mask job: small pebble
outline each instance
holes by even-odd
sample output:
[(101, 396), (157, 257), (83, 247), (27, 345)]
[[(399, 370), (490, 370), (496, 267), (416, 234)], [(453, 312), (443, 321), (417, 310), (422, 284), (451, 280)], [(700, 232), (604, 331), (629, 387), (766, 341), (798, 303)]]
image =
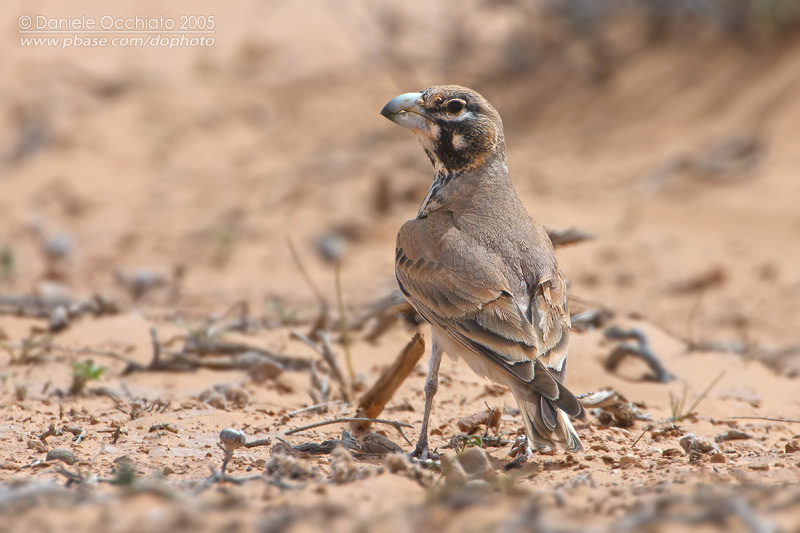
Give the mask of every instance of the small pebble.
[(71, 450), (64, 448), (54, 448), (47, 452), (46, 461), (60, 461), (68, 465), (72, 465), (77, 461), (75, 454)]
[(386, 437), (378, 433), (368, 433), (362, 437), (362, 442), (361, 447), (364, 452), (383, 456), (395, 453), (402, 453), (403, 451), (401, 447)]
[(470, 480), (482, 479), (486, 479), (493, 471), (492, 467), (487, 454), (482, 448), (472, 447), (464, 451), (458, 455), (457, 460), (461, 465), (465, 473)]
[(231, 452), (244, 445), (246, 441), (245, 434), (239, 430), (231, 428), (227, 428), (222, 430), (219, 437), (222, 445), (226, 451)]
[(710, 462), (713, 463), (722, 464), (727, 463), (727, 459), (723, 453), (714, 453), (710, 458)]

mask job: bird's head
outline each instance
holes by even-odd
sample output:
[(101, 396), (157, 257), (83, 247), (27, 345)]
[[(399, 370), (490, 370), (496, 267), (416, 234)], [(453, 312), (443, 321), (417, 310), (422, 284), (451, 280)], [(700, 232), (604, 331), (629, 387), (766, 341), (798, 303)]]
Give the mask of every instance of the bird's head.
[(429, 87), (418, 93), (406, 93), (393, 98), (382, 109), (381, 114), (393, 122), (409, 129), (417, 135), (435, 167), (441, 166), (446, 172), (466, 170), (480, 166), (494, 154), (504, 156), (504, 142), (502, 122), (498, 113), (487, 100), (474, 90), (455, 85)]

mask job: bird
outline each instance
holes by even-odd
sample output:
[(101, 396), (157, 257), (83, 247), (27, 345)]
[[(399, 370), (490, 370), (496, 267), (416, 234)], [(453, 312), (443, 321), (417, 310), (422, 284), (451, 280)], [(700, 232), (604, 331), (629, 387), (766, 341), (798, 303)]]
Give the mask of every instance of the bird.
[(381, 115), (416, 134), (433, 166), (434, 179), (415, 218), (402, 225), (396, 240), (395, 273), (402, 294), (432, 328), (431, 358), (424, 388), (425, 404), (420, 435), (411, 456), (425, 460), (439, 457), (429, 448), (428, 425), (434, 397), (438, 389), (438, 375), (443, 353), (464, 361), (476, 374), (508, 387), (518, 404), (526, 431), (523, 440), (525, 457), (530, 457), (534, 449), (549, 453), (560, 447), (577, 452), (584, 448), (570, 418), (585, 419), (585, 411), (576, 396), (565, 387), (570, 322), (565, 281), (546, 230), (532, 219), (513, 187), (507, 167), (503, 126), (499, 113), (479, 92), (457, 85), (443, 85), (395, 96), (382, 108)]

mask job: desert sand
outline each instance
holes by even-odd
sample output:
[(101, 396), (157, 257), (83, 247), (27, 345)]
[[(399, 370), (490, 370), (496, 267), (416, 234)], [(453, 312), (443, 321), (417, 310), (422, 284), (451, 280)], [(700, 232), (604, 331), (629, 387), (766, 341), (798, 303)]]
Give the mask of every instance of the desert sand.
[[(800, 194), (800, 43), (793, 33), (723, 31), (708, 21), (668, 22), (662, 33), (638, 17), (611, 20), (594, 32), (570, 26), (568, 17), (510, 3), (372, 4), (364, 2), (175, 2), (165, 5), (82, 1), (3, 7), (0, 109), (0, 511), (4, 530), (49, 531), (625, 531), (798, 531), (800, 520)], [(398, 456), (302, 453), (289, 447), (339, 438), (349, 424), (332, 424), (286, 435), (291, 429), (356, 413), (345, 391), (357, 398), (388, 367), (418, 330), (429, 341), (430, 330), (407, 313), (379, 333), (374, 305), (394, 292), (394, 240), (401, 223), (414, 216), (433, 175), (424, 154), (412, 137), (377, 114), (394, 95), (441, 83), (465, 84), (485, 94), (503, 116), (511, 178), (532, 215), (550, 229), (578, 229), (592, 238), (556, 249), (569, 284), (570, 311), (600, 316), (590, 325), (576, 317), (566, 384), (578, 394), (613, 390), (620, 417), (590, 407), (587, 421), (577, 423), (586, 451), (535, 456), (519, 469), (503, 470), (522, 424), (509, 391), (477, 378), (461, 363), (445, 359), (433, 412), (431, 443), (443, 456), (442, 464), (414, 464)], [(23, 47), (17, 30), (21, 14), (66, 17), (215, 15), (214, 46), (202, 48)], [(421, 423), (427, 352), (380, 416), (409, 426), (402, 431), (413, 443)], [(609, 327), (640, 331), (673, 380), (656, 383), (644, 361), (629, 357), (611, 372), (605, 362), (620, 342), (605, 335)], [(241, 482), (208, 478), (223, 464), (218, 434), (227, 427), (242, 430), (249, 442), (269, 438), (269, 444), (235, 450), (225, 473)], [(316, 331), (323, 306), (327, 332), (345, 387), (319, 352), (294, 334)], [(465, 480), (451, 442), (485, 449), (491, 467)], [(502, 413), (497, 427), (474, 429), (483, 440), (460, 437), (459, 419), (491, 409)], [(99, 378), (74, 387), (75, 364), (91, 360)], [(413, 448), (394, 427), (375, 423), (371, 428), (408, 452)], [(345, 351), (336, 285), (337, 263), (349, 342)], [(72, 451), (74, 464), (45, 460), (54, 448)], [(234, 356), (260, 354), (258, 369)], [(155, 331), (162, 368), (152, 368)], [(295, 412), (324, 400), (325, 408)]]

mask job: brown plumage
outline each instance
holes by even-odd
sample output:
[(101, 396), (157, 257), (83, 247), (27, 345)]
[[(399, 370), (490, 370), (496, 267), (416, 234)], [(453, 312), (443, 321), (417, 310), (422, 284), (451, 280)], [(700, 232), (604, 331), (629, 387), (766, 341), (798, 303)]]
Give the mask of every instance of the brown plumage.
[(494, 108), (479, 93), (460, 86), (440, 86), (398, 96), (385, 106), (381, 114), (414, 132), (419, 138), (435, 169), (435, 178), (416, 218), (405, 223), (398, 234), (396, 250), (396, 278), (405, 297), (432, 326), (433, 344), (430, 369), (425, 388), (426, 404), (421, 435), (414, 454), (428, 456), (427, 426), (432, 400), (438, 385), (438, 370), (442, 352), (464, 359), (477, 374), (509, 386), (521, 410), (530, 443), (539, 450), (550, 450), (556, 443), (575, 451), (583, 448), (569, 418), (586, 416), (576, 397), (564, 387), (570, 321), (567, 306), (565, 281), (558, 267), (551, 242), (543, 228), (531, 219), (513, 188), (505, 161), (505, 147), (502, 122)]

